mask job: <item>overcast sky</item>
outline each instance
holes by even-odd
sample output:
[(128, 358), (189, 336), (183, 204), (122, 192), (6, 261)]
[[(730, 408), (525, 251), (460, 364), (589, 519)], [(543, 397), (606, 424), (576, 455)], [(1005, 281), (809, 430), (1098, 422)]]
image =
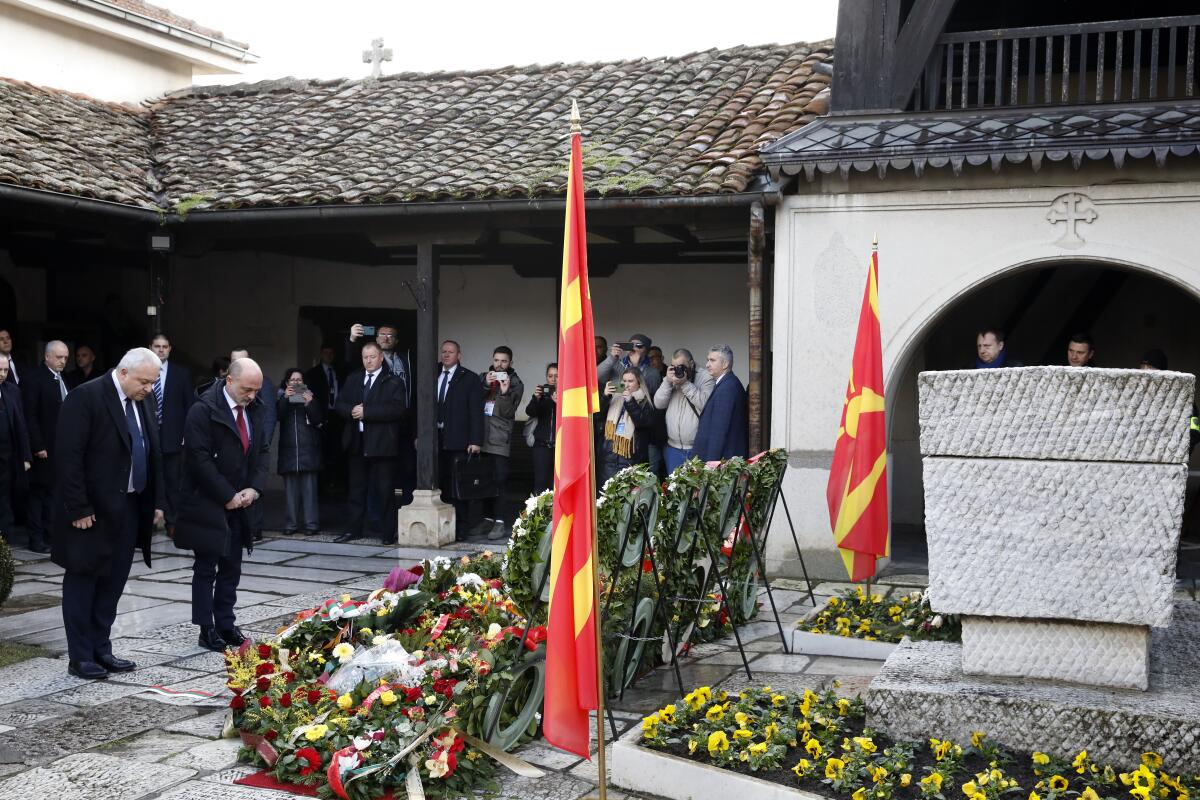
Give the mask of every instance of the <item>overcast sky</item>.
[(507, 2), (459, 0), (426, 3), (409, 0), (225, 0), (157, 0), (176, 13), (248, 44), (260, 63), (247, 67), (242, 76), (213, 76), (197, 80), (206, 83), (268, 79), (288, 76), (320, 78), (365, 77), (370, 69), (361, 58), (373, 38), (382, 37), (394, 56), (383, 72), (469, 70), (538, 63), (617, 60), (629, 58), (680, 55), (716, 47), (823, 40), (834, 36), (837, 0), (762, 0), (753, 3), (734, 0), (658, 0), (511, 0)]

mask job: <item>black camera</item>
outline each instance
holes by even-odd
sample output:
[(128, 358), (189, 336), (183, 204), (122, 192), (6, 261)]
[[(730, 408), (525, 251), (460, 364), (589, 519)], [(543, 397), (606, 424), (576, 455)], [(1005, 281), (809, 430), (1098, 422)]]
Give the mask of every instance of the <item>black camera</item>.
[(682, 379), (688, 377), (688, 368), (684, 365), (672, 365), (670, 368), (676, 378)]
[(550, 395), (554, 391), (554, 387), (548, 384), (540, 386), (542, 391), (543, 395)]

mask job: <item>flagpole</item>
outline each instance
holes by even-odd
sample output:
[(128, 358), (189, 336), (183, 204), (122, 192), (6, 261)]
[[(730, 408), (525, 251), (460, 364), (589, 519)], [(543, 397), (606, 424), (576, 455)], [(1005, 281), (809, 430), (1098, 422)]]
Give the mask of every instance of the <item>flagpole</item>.
[[(594, 435), (589, 437), (589, 484), (592, 500), (589, 505), (592, 535), (592, 566), (593, 612), (596, 642), (597, 706), (595, 720), (597, 744), (598, 800), (607, 800), (606, 786), (607, 780), (604, 725), (606, 689), (604, 679), (604, 666), (600, 592), (600, 585), (598, 563), (600, 553), (595, 499), (597, 495), (596, 479), (595, 440)], [(571, 136), (582, 133), (582, 127), (577, 102), (572, 100), (570, 123)], [(587, 389), (589, 397), (589, 410), (592, 394), (590, 385)], [(589, 415), (589, 423), (594, 424), (593, 418)]]

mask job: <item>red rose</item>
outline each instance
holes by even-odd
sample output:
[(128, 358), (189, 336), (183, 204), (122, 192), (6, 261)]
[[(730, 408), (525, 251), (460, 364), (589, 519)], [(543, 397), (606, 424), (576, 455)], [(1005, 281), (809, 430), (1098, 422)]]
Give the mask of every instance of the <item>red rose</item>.
[(296, 752), (296, 761), (300, 766), (299, 775), (306, 776), (311, 774), (320, 768), (321, 764), (321, 757), (319, 752), (315, 749), (311, 747), (304, 747)]
[(448, 678), (436, 680), (433, 685), (433, 692), (444, 695), (448, 699), (452, 699), (453, 691), (457, 681), (453, 679)]
[(270, 646), (265, 644), (258, 645), (258, 654), (261, 659), (270, 659), (272, 656), (272, 651)]
[(270, 686), (270, 680), (267, 676), (262, 676), (257, 679), (256, 683), (256, 687), (258, 691), (263, 692), (267, 691)]
[(269, 675), (274, 673), (274, 665), (267, 662), (262, 662), (256, 668), (256, 675), (259, 676)]
[(408, 571), (414, 574), (419, 575), (423, 575), (423, 565), (418, 564), (414, 566), (410, 567)]
[(265, 709), (271, 707), (271, 700), (269, 696), (265, 696), (259, 697), (259, 704), (261, 708)]
[(317, 689), (311, 689), (307, 695), (308, 704), (315, 705), (320, 702), (323, 693)]
[(279, 701), (280, 706), (287, 708), (291, 707), (293, 700), (291, 693), (285, 693), (280, 696)]
[(402, 687), (406, 700), (411, 703), (420, 700), (423, 695), (421, 688), (419, 687)]
[(286, 683), (290, 684), (296, 682), (296, 676), (294, 672), (289, 671), (284, 674), (284, 678)]
[(270, 729), (264, 734), (264, 738), (268, 741), (274, 741), (278, 737), (278, 733), (275, 729)]
[(230, 702), (230, 707), (235, 710), (239, 711), (246, 709), (246, 703), (244, 699), (241, 695), (235, 695)]

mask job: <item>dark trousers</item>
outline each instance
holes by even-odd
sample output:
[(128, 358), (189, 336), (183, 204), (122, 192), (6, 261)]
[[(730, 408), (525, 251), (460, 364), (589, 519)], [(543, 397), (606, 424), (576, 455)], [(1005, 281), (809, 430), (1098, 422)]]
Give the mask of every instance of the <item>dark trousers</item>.
[(95, 661), (101, 657), (112, 655), (110, 635), (117, 611), (117, 606), (128, 578), (137, 541), (139, 497), (136, 493), (128, 493), (123, 521), (116, 534), (107, 575), (66, 572), (63, 577), (62, 592), (62, 609), (70, 661)]
[(452, 471), (454, 462), (467, 456), (466, 450), (447, 450), (439, 446), (439, 456), (438, 460), (439, 474), (439, 484), (443, 501), (452, 504), (455, 510), (456, 528), (456, 536), (463, 538), (467, 532), (478, 522), (478, 517), (472, 518), (473, 513), (478, 514), (478, 504), (456, 498), (453, 492)]
[(284, 481), (286, 502), (286, 516), (285, 531), (293, 533), (301, 529), (301, 518), (304, 522), (304, 530), (315, 534), (319, 529), (318, 498), (318, 473), (313, 471), (285, 473), (282, 477)]
[(365, 458), (359, 455), (350, 455), (348, 462), (348, 518), (346, 532), (357, 535), (364, 533), (364, 517), (366, 533), (376, 536), (385, 541), (395, 540), (396, 534), (396, 499), (395, 495), (397, 460), (393, 458)]
[(496, 496), (478, 501), (482, 506), (482, 517), (506, 523), (512, 522), (509, 513), (509, 506), (506, 491), (506, 487), (509, 468), (509, 457), (492, 454), (485, 454), (485, 458), (493, 465), (496, 484), (498, 491)]
[(14, 462), (9, 457), (0, 459), (0, 533), (7, 539), (10, 535), (14, 521), (12, 489), (14, 480), (13, 469), (15, 463), (18, 470), (24, 466), (18, 461)]
[(554, 478), (554, 448), (536, 444), (531, 449), (534, 479), (533, 494), (539, 494), (553, 488)]
[(172, 528), (175, 524), (182, 476), (182, 452), (169, 453), (163, 452), (162, 457), (166, 507), (164, 511), (166, 525)]
[(47, 543), (49, 539), (49, 533), (52, 522), (52, 492), (50, 483), (39, 480), (31, 484), (28, 497), (27, 519), (30, 543)]
[(192, 622), (202, 627), (215, 627), (219, 630), (227, 630), (235, 626), (235, 615), (234, 610), (242, 564), (244, 513), (227, 513), (231, 535), (228, 554), (223, 556), (196, 556), (193, 567), (192, 590)]

